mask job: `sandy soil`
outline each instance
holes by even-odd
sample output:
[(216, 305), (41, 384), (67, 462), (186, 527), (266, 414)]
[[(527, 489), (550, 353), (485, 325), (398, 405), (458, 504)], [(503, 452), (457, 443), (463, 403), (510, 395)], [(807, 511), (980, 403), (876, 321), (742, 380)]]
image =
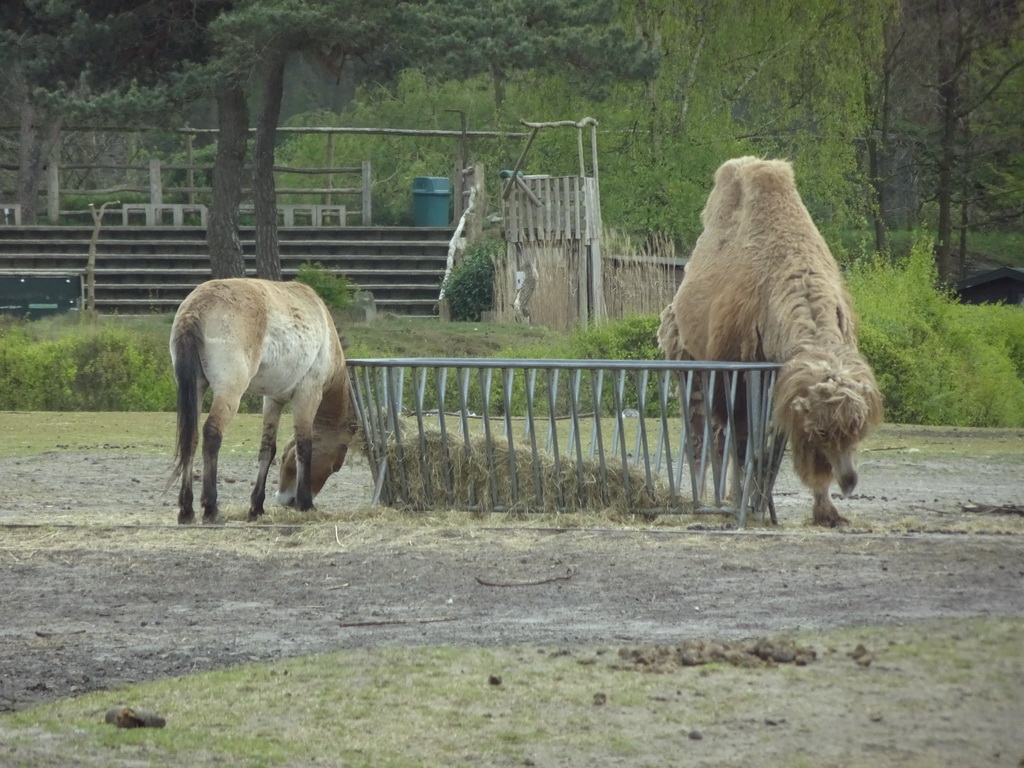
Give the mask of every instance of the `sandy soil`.
[[(1024, 522), (1018, 514), (983, 510), (1024, 504), (1024, 479), (1019, 454), (972, 456), (956, 450), (930, 454), (900, 445), (902, 435), (863, 454), (859, 494), (838, 504), (853, 523), (839, 532), (809, 528), (809, 496), (787, 471), (776, 486), (781, 526), (734, 533), (689, 528), (715, 525), (679, 519), (628, 526), (605, 518), (595, 527), (575, 519), (547, 528), (496, 518), (465, 524), (411, 520), (367, 511), (369, 472), (359, 460), (344, 468), (317, 501), (327, 520), (313, 525), (252, 525), (236, 521), (220, 527), (177, 527), (172, 494), (162, 494), (168, 463), (165, 457), (131, 455), (114, 449), (87, 453), (55, 451), (32, 457), (0, 460), (0, 670), (0, 712), (127, 683), (285, 656), (381, 645), (449, 645), (571, 647), (635, 647), (700, 639), (730, 641), (808, 630), (887, 626), (902, 631), (936, 621), (977, 617), (1024, 618)], [(972, 724), (970, 707), (958, 709), (959, 728), (996, 730), (985, 756), (950, 752), (948, 765), (1016, 765), (1024, 750), (1018, 735), (1024, 692), (1022, 679), (1016, 716), (1005, 712), (1005, 723), (985, 709)], [(221, 464), (229, 516), (242, 519), (252, 462), (234, 459)], [(884, 711), (884, 694), (865, 688), (840, 706)], [(970, 434), (951, 430), (942, 440), (969, 443)], [(942, 732), (941, 716), (920, 727)]]

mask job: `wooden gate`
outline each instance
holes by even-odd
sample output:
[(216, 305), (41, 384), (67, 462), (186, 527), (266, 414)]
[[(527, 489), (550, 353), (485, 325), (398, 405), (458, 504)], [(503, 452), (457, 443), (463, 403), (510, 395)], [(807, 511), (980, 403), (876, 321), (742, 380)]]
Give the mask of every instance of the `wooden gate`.
[[(504, 294), (516, 298), (503, 310), (517, 319), (533, 322), (536, 315), (534, 307), (540, 303), (547, 307), (558, 305), (567, 309), (567, 326), (584, 325), (605, 318), (601, 264), (601, 218), (596, 146), (597, 120), (585, 118), (578, 122), (522, 123), (533, 130), (515, 167), (505, 174), (502, 196), (502, 209), (507, 247), (507, 271), (498, 277), (506, 283)], [(579, 174), (571, 176), (525, 175), (519, 170), (539, 129), (556, 126), (574, 127), (577, 131), (579, 164)], [(591, 135), (591, 174), (586, 173), (582, 131), (588, 127)], [(543, 302), (537, 292), (541, 285), (548, 293)]]

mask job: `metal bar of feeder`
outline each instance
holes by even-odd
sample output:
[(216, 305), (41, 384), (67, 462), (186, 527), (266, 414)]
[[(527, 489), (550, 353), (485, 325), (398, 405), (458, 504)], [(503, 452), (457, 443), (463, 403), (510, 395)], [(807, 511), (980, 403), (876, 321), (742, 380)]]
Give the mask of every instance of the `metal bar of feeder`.
[(436, 374), (436, 384), (438, 404), (438, 425), (440, 436), (442, 472), (447, 502), (449, 506), (453, 506), (455, 502), (455, 489), (452, 475), (453, 463), (450, 450), (446, 420), (446, 405), (448, 366), (440, 366), (435, 368)]
[[(556, 403), (559, 369), (547, 369), (547, 375), (548, 385), (547, 389), (548, 411), (548, 450), (552, 453), (554, 465), (554, 474), (556, 479), (561, 477), (561, 469), (556, 416)], [(565, 504), (564, 488), (562, 482), (556, 482), (559, 509), (564, 509)], [(555, 439), (552, 441), (552, 434)]]
[(481, 407), (481, 414), (484, 430), (484, 450), (488, 467), (487, 478), (492, 508), (498, 504), (495, 460), (493, 448), (493, 439), (490, 421), (490, 397), (493, 374), (493, 368), (480, 368), (479, 372), (482, 402)]
[(604, 369), (595, 370), (591, 369), (591, 387), (593, 408), (595, 416), (593, 421), (591, 445), (591, 457), (595, 456), (595, 448), (598, 459), (599, 474), (602, 492), (602, 501), (606, 507), (610, 502), (608, 486), (608, 470), (605, 459), (603, 444), (601, 397), (603, 385)]
[(634, 376), (636, 380), (637, 390), (638, 427), (637, 434), (637, 448), (634, 454), (637, 462), (642, 454), (644, 467), (646, 488), (649, 498), (655, 499), (654, 483), (651, 470), (649, 446), (646, 425), (646, 391), (649, 377), (649, 373), (646, 369), (641, 371), (635, 371)]
[(433, 490), (427, 458), (427, 450), (426, 433), (424, 425), (424, 402), (426, 386), (426, 379), (427, 369), (423, 367), (411, 367), (411, 372), (413, 376), (414, 390), (414, 407), (418, 430), (418, 439), (419, 451), (418, 460), (422, 477), (425, 499), (433, 499)]
[(501, 369), (502, 395), (504, 426), (507, 441), (510, 485), (510, 495), (514, 501), (518, 501), (519, 495), (516, 454), (515, 450), (512, 419), (512, 400), (514, 388), (514, 368)]

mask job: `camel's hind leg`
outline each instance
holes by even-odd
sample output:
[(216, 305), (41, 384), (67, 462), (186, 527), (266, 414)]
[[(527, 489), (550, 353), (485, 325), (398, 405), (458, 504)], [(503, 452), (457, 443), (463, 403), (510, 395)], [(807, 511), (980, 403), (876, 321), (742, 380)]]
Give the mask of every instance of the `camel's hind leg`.
[(251, 501), (248, 516), (248, 521), (254, 521), (264, 514), (264, 504), (266, 493), (266, 482), (270, 467), (276, 454), (277, 437), (281, 414), (285, 403), (269, 397), (264, 397), (263, 410), (263, 430), (259, 455), (259, 469), (255, 485), (251, 495)]
[(201, 503), (203, 510), (203, 523), (222, 523), (218, 505), (217, 480), (218, 458), (224, 432), (237, 411), (241, 395), (226, 395), (215, 392), (208, 417), (203, 428), (203, 471)]

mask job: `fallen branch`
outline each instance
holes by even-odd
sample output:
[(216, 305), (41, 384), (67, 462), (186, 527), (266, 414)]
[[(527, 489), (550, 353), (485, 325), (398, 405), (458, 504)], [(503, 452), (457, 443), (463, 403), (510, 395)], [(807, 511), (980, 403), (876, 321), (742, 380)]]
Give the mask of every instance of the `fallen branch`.
[(443, 618), (403, 620), (386, 620), (374, 621), (352, 622), (345, 622), (339, 623), (339, 626), (344, 628), (359, 627), (381, 626), (390, 625), (424, 624), (448, 622), (456, 620), (459, 617), (445, 617)]
[(983, 514), (1014, 514), (1024, 516), (1024, 506), (1020, 505), (989, 505), (969, 503), (961, 504), (962, 511)]
[(84, 629), (80, 630), (76, 630), (68, 632), (51, 632), (38, 630), (34, 631), (36, 635), (41, 638), (49, 638), (55, 636), (67, 636), (80, 634), (84, 634), (87, 630)]
[(488, 582), (476, 576), (476, 580), (480, 585), (491, 587), (519, 587), (536, 586), (561, 581), (566, 581), (571, 579), (575, 575), (576, 571), (569, 571), (566, 575), (553, 577), (534, 581), (524, 582)]

